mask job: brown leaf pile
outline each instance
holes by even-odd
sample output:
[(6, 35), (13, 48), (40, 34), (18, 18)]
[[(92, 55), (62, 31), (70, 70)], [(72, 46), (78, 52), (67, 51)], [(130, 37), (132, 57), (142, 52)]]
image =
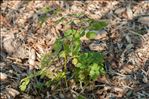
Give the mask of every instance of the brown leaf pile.
[[(132, 0), (132, 1), (123, 0), (113, 1), (115, 0), (105, 1), (91, 1), (87, 0), (83, 1), (41, 1), (37, 0), (29, 1), (3, 1), (1, 4), (1, 11), (0, 15), (1, 39), (0, 58), (1, 60), (0, 65), (1, 95), (1, 99), (11, 99), (15, 98), (22, 99), (52, 99), (50, 98), (58, 99), (75, 98), (81, 94), (89, 99), (109, 99), (113, 98), (134, 99), (145, 99), (149, 98), (149, 38), (149, 2), (147, 1)], [(25, 77), (29, 72), (33, 70), (38, 68), (40, 60), (41, 55), (49, 51), (54, 43), (58, 35), (64, 31), (70, 28), (78, 28), (87, 26), (88, 24), (86, 20), (88, 18), (96, 20), (108, 20), (108, 26), (102, 30), (98, 32), (95, 41), (89, 41), (85, 38), (81, 38), (82, 40), (86, 40), (85, 46), (91, 50), (100, 51), (104, 52), (105, 58), (105, 66), (107, 75), (101, 77), (97, 80), (96, 84), (81, 88), (77, 88), (82, 91), (72, 90), (76, 87), (73, 81), (71, 83), (73, 88), (66, 88), (62, 90), (52, 90), (47, 89), (40, 92), (37, 90), (28, 87), (28, 93), (21, 93), (18, 88), (21, 78)], [(45, 17), (47, 18), (42, 25), (38, 24), (41, 17)], [(47, 14), (44, 13), (45, 7), (50, 7), (51, 11)], [(76, 14), (81, 14), (78, 18)]]

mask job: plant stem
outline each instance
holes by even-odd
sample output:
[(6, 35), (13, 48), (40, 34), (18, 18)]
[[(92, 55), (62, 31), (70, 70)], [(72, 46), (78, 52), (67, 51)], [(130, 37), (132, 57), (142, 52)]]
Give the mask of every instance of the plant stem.
[(67, 69), (67, 65), (66, 67), (67, 63), (67, 56), (65, 54), (64, 62), (65, 60), (64, 69), (65, 75), (65, 79), (66, 87), (68, 87), (67, 80), (67, 73), (66, 75)]

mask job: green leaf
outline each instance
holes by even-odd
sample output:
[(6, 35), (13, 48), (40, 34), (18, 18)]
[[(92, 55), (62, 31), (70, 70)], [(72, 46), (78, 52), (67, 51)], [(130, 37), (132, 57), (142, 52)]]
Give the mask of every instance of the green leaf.
[(92, 79), (94, 80), (98, 77), (99, 73), (99, 68), (101, 68), (97, 65), (99, 64), (94, 63), (91, 67), (90, 74), (89, 74)]
[(39, 82), (38, 81), (35, 85), (35, 89), (36, 88), (41, 90), (44, 86), (46, 84)]
[(79, 39), (75, 39), (77, 40), (73, 41), (73, 45), (72, 50), (73, 55), (79, 54), (77, 53), (80, 51), (81, 47), (81, 41)]
[(19, 87), (21, 91), (25, 91), (28, 84), (29, 84), (30, 80), (28, 77), (25, 78), (21, 80), (21, 85)]
[(78, 59), (76, 58), (75, 57), (72, 61), (72, 62), (75, 66), (78, 62)]
[(52, 81), (50, 80), (48, 81), (44, 84), (48, 87), (50, 87), (52, 83)]
[(107, 26), (107, 22), (105, 21), (94, 21), (90, 24), (92, 25), (88, 28), (91, 30), (99, 30)]
[(59, 72), (54, 79), (54, 80), (58, 81), (66, 77), (66, 76), (65, 72)]
[(75, 41), (73, 41), (74, 45), (76, 46), (80, 46), (81, 44), (81, 43), (80, 39), (75, 39)]
[(54, 45), (53, 49), (57, 52), (58, 52), (62, 49), (62, 45), (63, 43), (61, 39), (57, 39)]
[(70, 30), (65, 31), (64, 36), (66, 37), (75, 33), (76, 33), (76, 30), (72, 29), (68, 29)]
[(59, 55), (59, 57), (61, 57), (65, 58), (66, 54), (66, 52), (65, 51), (61, 51)]
[(87, 32), (86, 35), (86, 37), (90, 39), (94, 39), (96, 36), (96, 32)]
[(85, 30), (84, 29), (80, 29), (79, 32), (80, 32), (80, 36), (84, 36), (85, 34)]
[(77, 66), (75, 67), (81, 68), (79, 69), (84, 69), (85, 67), (83, 64), (79, 63), (75, 65)]
[(77, 31), (74, 36), (74, 38), (80, 38), (80, 35)]
[(99, 71), (100, 69), (100, 74), (105, 74), (106, 73), (104, 68), (103, 63), (101, 68), (100, 66), (100, 68)]
[(64, 44), (64, 50), (66, 54), (69, 54), (71, 52), (71, 48), (70, 44), (66, 44), (68, 43)]
[(81, 82), (82, 81), (86, 78), (86, 75), (84, 75), (84, 71), (82, 70), (80, 70), (78, 74), (80, 75), (78, 76)]

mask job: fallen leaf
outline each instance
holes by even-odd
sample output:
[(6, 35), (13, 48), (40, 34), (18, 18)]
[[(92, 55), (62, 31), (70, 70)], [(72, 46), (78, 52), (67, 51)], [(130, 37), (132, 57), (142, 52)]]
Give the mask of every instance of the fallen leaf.
[(19, 92), (19, 91), (16, 90), (12, 88), (6, 88), (6, 91), (12, 96), (13, 96), (14, 99), (17, 95), (21, 94)]
[(149, 16), (143, 16), (145, 17), (140, 17), (138, 20), (138, 22), (143, 23), (141, 24), (148, 25), (149, 27)]
[(29, 53), (29, 61), (28, 59), (30, 66), (29, 68), (32, 70), (33, 69), (35, 65), (35, 61), (36, 57), (35, 50), (30, 48)]
[(8, 79), (7, 78), (7, 74), (0, 72), (0, 81)]

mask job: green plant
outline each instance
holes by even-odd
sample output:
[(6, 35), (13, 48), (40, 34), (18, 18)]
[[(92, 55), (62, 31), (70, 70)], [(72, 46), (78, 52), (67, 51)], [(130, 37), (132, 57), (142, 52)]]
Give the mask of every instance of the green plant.
[[(99, 27), (99, 30), (106, 26), (106, 23), (102, 22), (96, 22), (85, 30), (84, 29), (80, 29), (78, 30), (72, 29), (65, 31), (63, 36), (59, 36), (54, 45), (53, 46), (53, 50), (46, 54), (42, 56), (40, 64), (40, 70), (36, 73), (26, 77), (27, 78), (22, 79), (20, 87), (21, 90), (24, 91), (29, 83), (31, 78), (36, 76), (38, 75), (42, 78), (46, 77), (50, 80), (45, 83), (46, 86), (50, 86), (54, 81), (54, 83), (56, 82), (60, 83), (60, 82), (63, 78), (65, 81), (66, 86), (68, 86), (67, 83), (68, 78), (75, 79), (76, 82), (87, 82), (96, 80), (100, 74), (104, 74), (105, 73), (103, 64), (104, 60), (102, 53), (98, 52), (91, 52), (93, 51), (88, 52), (84, 52), (82, 49), (81, 42), (80, 38), (85, 35), (89, 38), (93, 40), (96, 35), (96, 32), (93, 32), (93, 30), (97, 30)], [(50, 69), (51, 69), (53, 65), (58, 65), (58, 66), (54, 68), (58, 68), (60, 69), (55, 69), (55, 72), (51, 71)], [(40, 90), (42, 84), (37, 84), (37, 86)], [(70, 69), (68, 72), (68, 70), (68, 64)], [(67, 73), (70, 72), (69, 74), (69, 78)], [(62, 60), (62, 63), (59, 62)]]
[(103, 74), (104, 73), (103, 62), (103, 55), (101, 53), (97, 52), (88, 52), (86, 53), (80, 53), (82, 54), (78, 55), (78, 58), (74, 58), (73, 61), (73, 63), (76, 67), (76, 73), (75, 71), (76, 75), (76, 78), (80, 80), (78, 81), (85, 81), (96, 80), (99, 75), (99, 74)]

